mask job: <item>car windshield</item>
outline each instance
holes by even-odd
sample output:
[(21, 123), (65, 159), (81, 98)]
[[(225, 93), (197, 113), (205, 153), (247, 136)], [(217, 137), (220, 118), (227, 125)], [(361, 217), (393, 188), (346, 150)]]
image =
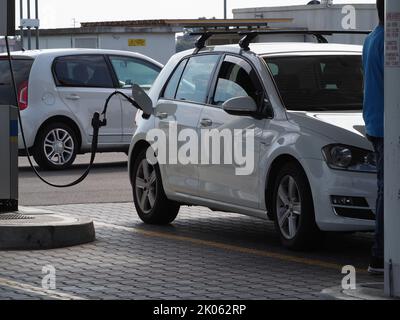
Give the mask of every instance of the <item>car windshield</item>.
[(320, 55), (316, 56), (276, 57), (266, 57), (264, 58), (273, 76), (281, 95), (287, 110), (304, 111), (331, 111), (362, 110), (363, 104), (363, 85), (362, 64), (360, 55), (335, 55), (323, 56)]

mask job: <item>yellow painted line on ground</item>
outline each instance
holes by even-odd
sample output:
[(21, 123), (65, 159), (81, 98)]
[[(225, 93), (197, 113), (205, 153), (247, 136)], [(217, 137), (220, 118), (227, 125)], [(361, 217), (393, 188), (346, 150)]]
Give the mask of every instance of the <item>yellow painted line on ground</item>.
[(47, 290), (40, 287), (37, 287), (30, 285), (14, 281), (2, 278), (0, 278), (0, 286), (8, 287), (9, 288), (19, 290), (28, 293), (36, 294), (42, 296), (58, 300), (86, 300), (84, 298), (64, 293), (54, 290)]
[[(96, 226), (108, 228), (112, 228), (123, 231), (135, 232), (148, 237), (154, 237), (177, 241), (185, 242), (194, 244), (204, 246), (230, 251), (270, 258), (279, 260), (307, 265), (336, 270), (340, 273), (345, 265), (341, 265), (324, 261), (299, 257), (277, 253), (264, 250), (255, 249), (226, 244), (218, 242), (198, 239), (185, 236), (179, 236), (166, 233), (163, 232), (149, 231), (137, 228), (118, 226), (118, 225), (96, 222), (95, 223)], [(360, 269), (356, 271), (362, 274), (368, 271)]]

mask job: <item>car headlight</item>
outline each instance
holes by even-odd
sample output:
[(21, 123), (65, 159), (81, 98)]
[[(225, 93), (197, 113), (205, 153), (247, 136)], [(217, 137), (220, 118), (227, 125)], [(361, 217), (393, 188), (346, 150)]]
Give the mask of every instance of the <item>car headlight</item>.
[(329, 145), (323, 148), (322, 152), (326, 161), (328, 165), (331, 169), (364, 172), (377, 173), (376, 156), (374, 152), (356, 147), (337, 144), (332, 144), (334, 145)]

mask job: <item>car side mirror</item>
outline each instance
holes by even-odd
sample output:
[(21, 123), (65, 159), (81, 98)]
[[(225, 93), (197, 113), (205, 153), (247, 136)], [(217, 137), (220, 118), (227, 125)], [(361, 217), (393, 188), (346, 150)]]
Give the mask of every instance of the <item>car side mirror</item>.
[(225, 111), (230, 114), (235, 115), (251, 115), (257, 112), (258, 108), (256, 103), (253, 98), (252, 98), (248, 96), (244, 96), (242, 97), (237, 97), (227, 100), (222, 106), (224, 111)]
[(153, 114), (153, 103), (151, 99), (147, 94), (139, 85), (135, 84), (132, 87), (132, 96), (134, 100), (138, 105), (142, 111), (143, 111), (144, 115), (149, 116)]

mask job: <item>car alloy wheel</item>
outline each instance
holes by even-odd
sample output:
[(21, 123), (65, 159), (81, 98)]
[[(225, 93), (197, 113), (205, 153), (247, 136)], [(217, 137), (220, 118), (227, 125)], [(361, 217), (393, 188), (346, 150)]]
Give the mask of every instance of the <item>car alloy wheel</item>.
[(164, 191), (160, 169), (158, 164), (154, 164), (149, 163), (146, 156), (147, 152), (147, 148), (144, 148), (138, 152), (133, 152), (133, 164), (130, 177), (133, 190), (134, 205), (141, 220), (147, 224), (156, 225), (167, 225), (173, 222), (176, 218), (179, 212), (180, 204), (168, 199)]
[(283, 178), (280, 183), (278, 191), (277, 202), (276, 206), (277, 212), (278, 223), (283, 236), (287, 239), (290, 240), (295, 238), (298, 232), (300, 225), (300, 218), (302, 210), (300, 194), (299, 189), (296, 182), (293, 177), (288, 175)]
[(135, 189), (137, 198), (139, 201), (139, 205), (142, 211), (147, 214), (151, 212), (155, 204), (157, 197), (157, 179), (156, 174), (155, 167), (150, 164), (147, 159), (143, 159), (138, 168), (136, 174), (136, 180)]
[(43, 147), (45, 156), (49, 162), (57, 166), (62, 166), (68, 163), (74, 155), (75, 144), (73, 138), (66, 130), (59, 128), (55, 128), (48, 133), (45, 138)]
[(279, 232), (282, 244), (288, 249), (301, 250), (315, 248), (322, 244), (323, 234), (318, 227), (316, 222), (312, 194), (310, 186), (306, 175), (302, 167), (298, 164), (294, 162), (289, 162), (279, 169), (275, 182), (273, 193), (273, 205), (272, 212), (276, 229)]

